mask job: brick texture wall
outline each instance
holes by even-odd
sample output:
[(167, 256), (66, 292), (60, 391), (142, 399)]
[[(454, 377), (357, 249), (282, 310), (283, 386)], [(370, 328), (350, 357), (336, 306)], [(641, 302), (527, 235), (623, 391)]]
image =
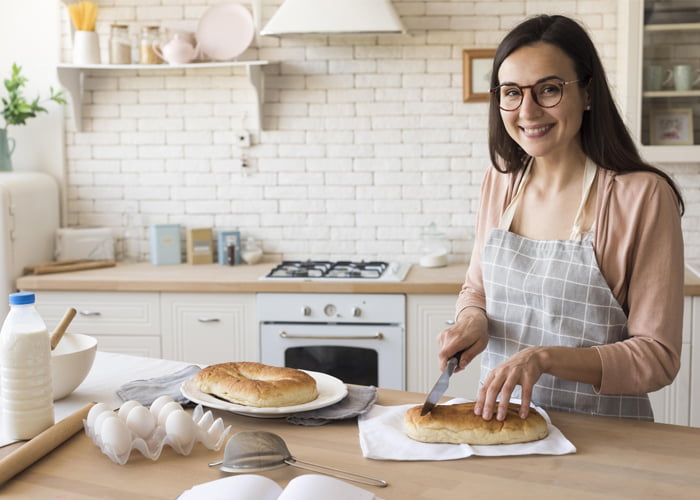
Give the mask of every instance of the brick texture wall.
[[(261, 130), (255, 129), (256, 101), (244, 67), (151, 70), (90, 71), (86, 73), (82, 131), (76, 130), (69, 112), (66, 121), (67, 223), (71, 226), (108, 226), (120, 239), (119, 255), (145, 260), (149, 257), (148, 224), (178, 223), (185, 227), (237, 228), (261, 241), (266, 254), (282, 258), (375, 258), (416, 262), (421, 254), (422, 233), (432, 221), (449, 238), (451, 262), (465, 262), (470, 252), (481, 177), (489, 165), (486, 143), (487, 104), (462, 102), (462, 49), (495, 47), (508, 29), (527, 16), (539, 13), (566, 13), (584, 22), (596, 42), (611, 79), (615, 82), (617, 2), (590, 0), (534, 1), (444, 1), (392, 0), (411, 36), (312, 36), (297, 38), (262, 37), (241, 58), (270, 60), (265, 68), (265, 99)], [(164, 28), (195, 30), (201, 14), (221, 0), (100, 0), (98, 31), (105, 61), (110, 23), (127, 23), (136, 44), (140, 26), (157, 24)], [(689, 215), (684, 219), (690, 253), (698, 246), (700, 182), (694, 165), (666, 165), (688, 191)], [(66, 11), (62, 15), (62, 59), (70, 62), (71, 37)], [(235, 143), (235, 133), (243, 128), (251, 131), (252, 147), (241, 150)], [(262, 0), (263, 24), (282, 1)]]

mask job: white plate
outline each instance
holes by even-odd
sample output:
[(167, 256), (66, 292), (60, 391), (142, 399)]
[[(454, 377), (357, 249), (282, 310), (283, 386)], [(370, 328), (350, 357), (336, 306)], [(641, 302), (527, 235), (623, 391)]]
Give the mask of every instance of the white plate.
[(229, 60), (235, 58), (246, 50), (252, 41), (255, 34), (255, 28), (252, 16), (244, 6), (236, 3), (214, 5), (204, 13), (199, 22), (196, 33), (198, 49), (210, 58), (217, 60)]
[(324, 373), (303, 370), (316, 380), (319, 395), (315, 400), (299, 405), (283, 407), (264, 407), (260, 408), (241, 405), (225, 401), (210, 394), (202, 392), (198, 389), (192, 379), (185, 381), (181, 386), (181, 392), (185, 397), (194, 402), (212, 408), (250, 416), (275, 418), (284, 417), (290, 414), (322, 408), (333, 404), (343, 399), (347, 394), (347, 387), (341, 380)]

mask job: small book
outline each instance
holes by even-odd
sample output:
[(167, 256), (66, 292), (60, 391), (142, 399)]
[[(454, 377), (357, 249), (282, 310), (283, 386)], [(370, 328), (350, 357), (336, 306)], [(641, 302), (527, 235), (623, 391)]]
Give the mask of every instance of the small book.
[(187, 230), (187, 262), (190, 264), (211, 264), (213, 261), (212, 228), (193, 228)]
[(284, 489), (274, 481), (264, 476), (252, 474), (231, 476), (197, 485), (181, 494), (177, 500), (301, 500), (318, 499), (347, 500), (382, 500), (371, 492), (335, 478), (314, 474), (306, 474), (293, 478)]
[(180, 224), (155, 224), (150, 226), (150, 251), (151, 263), (154, 265), (172, 265), (181, 263), (181, 251), (180, 228)]

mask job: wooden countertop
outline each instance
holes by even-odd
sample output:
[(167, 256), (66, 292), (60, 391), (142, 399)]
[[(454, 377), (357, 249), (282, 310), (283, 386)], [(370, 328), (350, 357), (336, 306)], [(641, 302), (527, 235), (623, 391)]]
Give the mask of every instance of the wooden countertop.
[(455, 264), (440, 268), (425, 268), (414, 264), (403, 282), (346, 282), (280, 281), (260, 280), (276, 263), (266, 262), (253, 265), (223, 266), (218, 264), (200, 265), (183, 264), (166, 266), (154, 266), (149, 263), (119, 264), (115, 267), (41, 275), (29, 275), (18, 278), (17, 285), (19, 289), (33, 291), (59, 290), (74, 291), (114, 291), (211, 292), (255, 293), (260, 292), (357, 293), (445, 294), (458, 295), (466, 273), (467, 264)]
[[(678, 499), (700, 498), (700, 429), (694, 428), (549, 411), (552, 421), (577, 448), (576, 454), (557, 456), (474, 457), (448, 461), (383, 461), (366, 459), (361, 454), (356, 419), (338, 422), (318, 427), (294, 426), (281, 419), (259, 419), (217, 411), (215, 417), (221, 416), (236, 431), (261, 429), (277, 433), (285, 440), (292, 454), (298, 458), (384, 479), (390, 484), (386, 489), (363, 486), (384, 500), (477, 498), (562, 499), (637, 499), (641, 498)], [(214, 452), (197, 443), (189, 456), (179, 456), (167, 445), (158, 461), (151, 461), (135, 451), (123, 467), (105, 457), (82, 431), (0, 488), (1, 497), (28, 500), (53, 498), (74, 499), (170, 499), (197, 484), (226, 476), (216, 468), (207, 468), (207, 463), (219, 460), (224, 451)], [(384, 406), (422, 402), (426, 395), (381, 389), (378, 403)], [(306, 473), (292, 466), (259, 473), (285, 486), (293, 477)]]
[[(119, 264), (115, 267), (44, 275), (29, 275), (18, 278), (17, 285), (19, 289), (32, 291), (53, 290), (78, 291), (116, 291), (133, 292), (138, 291), (171, 292), (221, 292), (244, 293), (273, 292), (320, 293), (391, 293), (414, 294), (459, 294), (466, 272), (467, 264), (452, 264), (442, 268), (425, 268), (414, 264), (403, 282), (360, 282), (260, 281), (260, 277), (265, 275), (275, 265), (273, 261), (254, 265), (222, 266), (217, 264), (203, 265), (184, 264), (167, 266), (154, 266), (148, 263), (128, 264)], [(686, 267), (684, 295), (700, 295), (700, 278)]]

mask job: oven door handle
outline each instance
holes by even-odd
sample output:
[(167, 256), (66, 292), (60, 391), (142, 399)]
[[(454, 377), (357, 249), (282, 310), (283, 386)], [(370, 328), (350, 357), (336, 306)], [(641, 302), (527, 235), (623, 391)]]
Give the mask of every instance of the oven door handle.
[(279, 334), (280, 338), (295, 339), (316, 339), (339, 340), (380, 340), (384, 339), (384, 333), (378, 332), (373, 335), (357, 335), (345, 336), (323, 335), (300, 335), (290, 334), (282, 330)]

